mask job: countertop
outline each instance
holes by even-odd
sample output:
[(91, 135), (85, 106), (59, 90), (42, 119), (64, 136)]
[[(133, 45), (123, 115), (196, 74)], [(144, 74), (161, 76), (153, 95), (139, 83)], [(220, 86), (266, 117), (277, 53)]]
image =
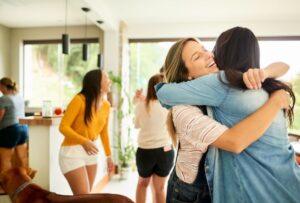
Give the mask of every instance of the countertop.
[(19, 123), (21, 124), (32, 125), (39, 125), (48, 126), (55, 125), (59, 125), (61, 120), (62, 116), (53, 116), (50, 118), (44, 118), (41, 116), (31, 116), (27, 117), (19, 119)]

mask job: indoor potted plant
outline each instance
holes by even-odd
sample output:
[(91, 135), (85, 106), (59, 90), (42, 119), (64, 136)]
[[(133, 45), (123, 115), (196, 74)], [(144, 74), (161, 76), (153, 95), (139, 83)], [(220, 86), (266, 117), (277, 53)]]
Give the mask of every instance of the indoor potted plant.
[(128, 143), (124, 146), (123, 147), (120, 140), (118, 143), (118, 155), (119, 167), (120, 179), (127, 179), (128, 176), (130, 172), (130, 167), (135, 156), (135, 149), (133, 145), (134, 144)]

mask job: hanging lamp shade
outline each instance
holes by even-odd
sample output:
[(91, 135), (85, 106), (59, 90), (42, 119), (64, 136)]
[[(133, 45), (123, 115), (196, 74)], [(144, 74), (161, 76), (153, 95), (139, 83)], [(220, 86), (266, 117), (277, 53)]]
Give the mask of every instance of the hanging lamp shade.
[(102, 69), (102, 56), (103, 55), (99, 54), (97, 56), (97, 67), (100, 69)]
[(62, 37), (62, 50), (63, 54), (69, 54), (70, 42), (69, 35), (67, 34), (63, 34)]
[(87, 61), (89, 57), (88, 46), (88, 44), (84, 43), (82, 47), (82, 59), (85, 61)]

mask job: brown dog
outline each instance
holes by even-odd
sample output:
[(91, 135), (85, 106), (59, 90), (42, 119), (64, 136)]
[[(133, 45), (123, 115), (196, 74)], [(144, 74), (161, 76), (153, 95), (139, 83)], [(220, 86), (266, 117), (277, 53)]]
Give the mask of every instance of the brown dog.
[(5, 172), (0, 175), (0, 181), (4, 189), (14, 203), (133, 203), (133, 201), (126, 197), (121, 195), (104, 193), (100, 194), (90, 194), (70, 196), (64, 195), (59, 195), (43, 189), (37, 185), (30, 182), (34, 176), (36, 172), (30, 169), (20, 167), (18, 168), (11, 169)]

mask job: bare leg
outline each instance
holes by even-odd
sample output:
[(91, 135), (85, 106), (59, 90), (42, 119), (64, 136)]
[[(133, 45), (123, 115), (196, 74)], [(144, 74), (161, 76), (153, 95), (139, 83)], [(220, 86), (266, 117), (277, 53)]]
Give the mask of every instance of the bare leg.
[(147, 178), (145, 178), (139, 177), (136, 193), (136, 203), (144, 203), (146, 202), (146, 198), (147, 188), (149, 184), (150, 180), (151, 177)]
[(27, 143), (24, 144), (16, 146), (16, 147), (15, 150), (16, 148), (17, 159), (19, 164), (24, 167), (28, 167), (28, 154)]
[(152, 194), (152, 203), (156, 203), (156, 197), (155, 190), (153, 182), (153, 176), (151, 177), (150, 186)]
[(156, 199), (156, 203), (165, 203), (166, 201), (165, 182), (166, 184), (167, 177), (161, 177), (154, 174), (152, 179), (153, 180), (153, 184), (155, 191)]
[(95, 165), (87, 165), (86, 168), (88, 176), (89, 182), (89, 188), (90, 188), (89, 192), (91, 192), (91, 190), (92, 190), (95, 179), (97, 172), (97, 164), (93, 164)]
[(76, 169), (65, 174), (64, 175), (66, 178), (69, 184), (74, 195), (83, 194), (88, 194), (90, 191), (88, 174), (86, 168), (87, 167), (81, 167), (77, 169)]
[(5, 148), (0, 148), (0, 172), (2, 172), (11, 168), (12, 167), (12, 163), (13, 149)]

